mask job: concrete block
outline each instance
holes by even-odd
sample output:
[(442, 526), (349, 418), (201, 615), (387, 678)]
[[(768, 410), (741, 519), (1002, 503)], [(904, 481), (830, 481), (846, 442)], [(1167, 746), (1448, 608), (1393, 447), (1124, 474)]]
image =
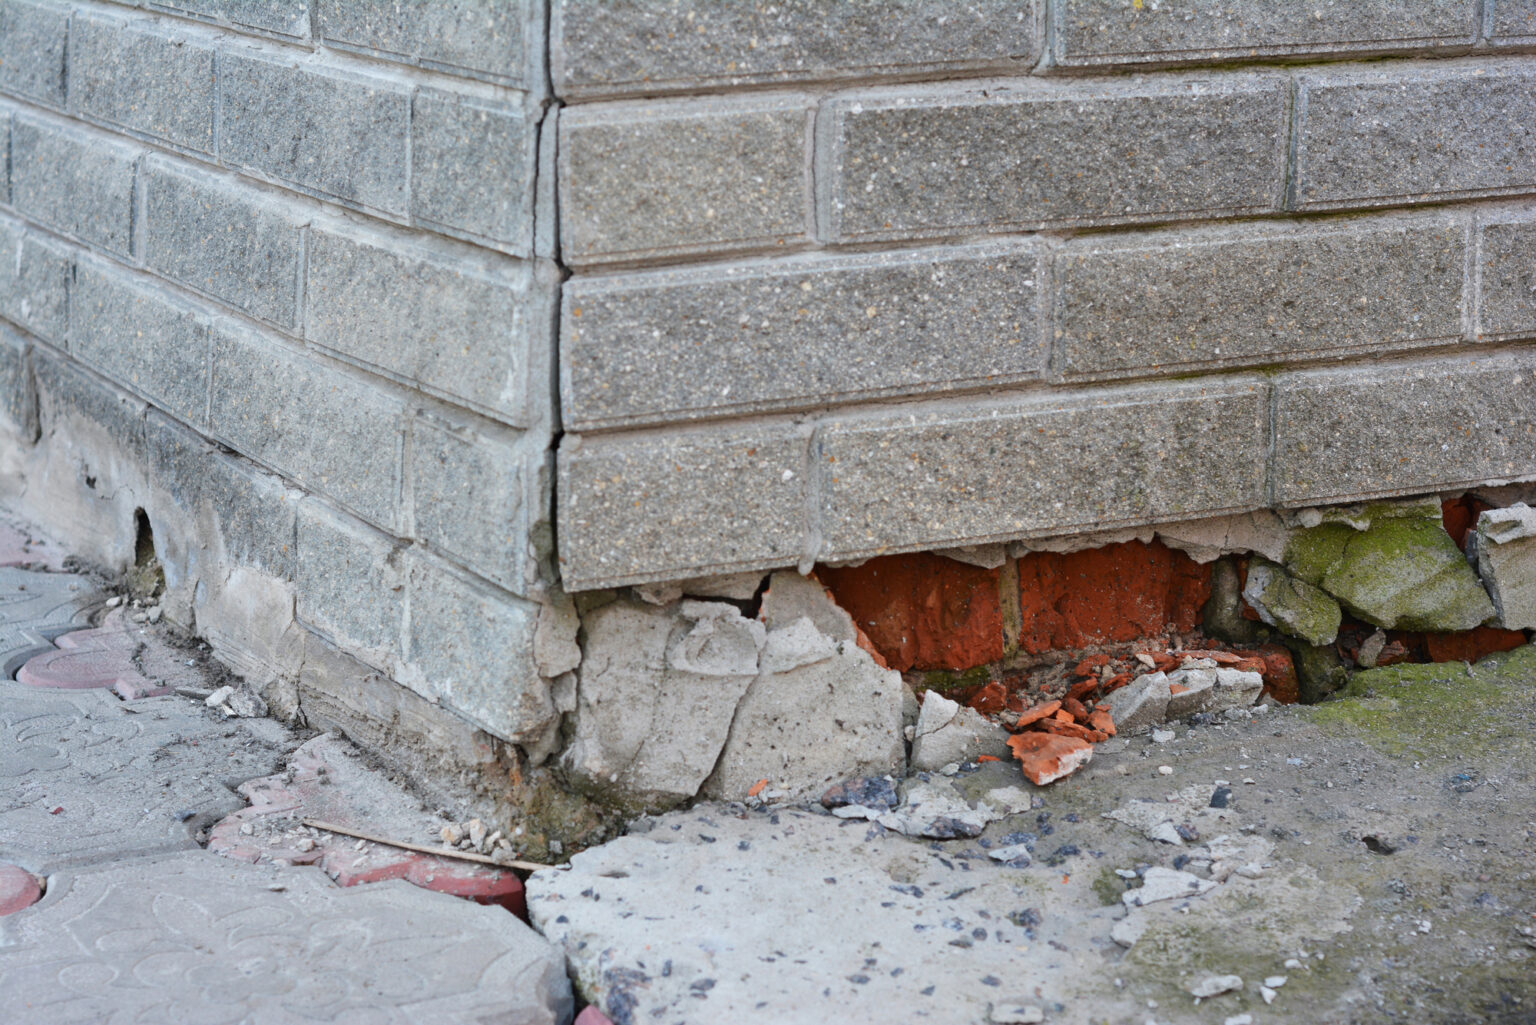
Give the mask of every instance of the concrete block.
[(0, 90), (61, 108), (64, 103), (65, 58), (70, 9), (65, 3), (6, 0), (0, 6)]
[(568, 591), (797, 563), (804, 549), (806, 436), (794, 428), (753, 426), (692, 435), (581, 438), (566, 434), (559, 457), (560, 574)]
[(1056, 263), (1056, 331), (1066, 376), (1112, 376), (1130, 371), (1178, 373), (1197, 368), (1255, 365), (1456, 341), (1462, 336), (1463, 281), (1468, 229), (1458, 218), (1408, 218), (1331, 223), (1318, 227), (1177, 232), (1125, 241), (1091, 237), (1069, 244)]
[(323, 635), (342, 651), (375, 668), (390, 672), (403, 654), (406, 569), (403, 544), (340, 513), (316, 498), (306, 498), (299, 504), (297, 529), (298, 551), (295, 576), (298, 620)]
[(212, 336), (209, 432), (238, 451), (294, 477), (308, 487), (324, 493), (373, 523), (391, 529), (397, 525), (404, 408), (401, 400), (367, 382), (354, 372), (330, 365), (261, 336), (257, 331), (227, 319), (217, 323)]
[(689, 602), (681, 609), (661, 609), (622, 599), (593, 611), (584, 622), (583, 668), (578, 686), (572, 739), (562, 761), (581, 786), (606, 803), (631, 809), (668, 807), (695, 796), (717, 762), (742, 695), (755, 678), (766, 633), (761, 623), (743, 618), (736, 607), (720, 603)]
[(32, 366), (32, 349), (26, 339), (13, 331), (6, 325), (0, 324), (0, 423), (7, 427), (12, 436), (30, 444), (38, 439), (40, 431), (37, 403), (37, 391)]
[(1475, 330), (1479, 339), (1524, 338), (1536, 336), (1536, 218), (1482, 220), (1479, 225), (1477, 326)]
[(99, 133), (20, 114), (14, 118), (11, 139), (11, 204), (22, 214), (60, 232), (125, 257), (130, 255), (132, 208), (135, 171), (142, 150)]
[(311, 0), (143, 0), (143, 7), (176, 13), (224, 25), (256, 30), (288, 38), (302, 39), (309, 37)]
[(220, 57), (220, 155), (223, 161), (322, 195), (398, 218), (407, 213), (408, 179), (409, 90), (393, 81), (364, 76), (290, 58), (226, 51)]
[(297, 325), (303, 258), (303, 222), (265, 194), (159, 158), (150, 158), (144, 170), (144, 259), (146, 266), (160, 274), (223, 301), (252, 316), (289, 330)]
[(1487, 0), (1486, 29), (1489, 42), (1494, 46), (1517, 45), (1527, 45), (1536, 39), (1536, 0)]
[(518, 743), (536, 743), (559, 721), (547, 682), (540, 677), (534, 662), (533, 643), (539, 607), (471, 580), (439, 561), (416, 553), (409, 559), (410, 603), (408, 646), (398, 679), (430, 700), (441, 701), (495, 736)]
[(1526, 353), (1483, 358), (1431, 360), (1366, 369), (1358, 367), (1294, 374), (1277, 380), (1273, 461), (1274, 501), (1281, 505), (1302, 505), (1443, 490), (1469, 483), (1536, 479), (1536, 360)]
[(1506, 629), (1536, 629), (1536, 511), (1523, 502), (1507, 508), (1488, 510), (1481, 513), (1477, 522), (1474, 544), (1477, 571), (1498, 612), (1498, 622)]
[[(298, 492), (288, 488), (278, 478), (261, 472), (245, 460), (223, 454), (202, 437), (163, 416), (153, 414), (147, 418), (146, 432), (151, 484), (157, 492), (206, 529), (199, 540), (218, 539), (220, 554), (284, 580), (293, 580), (296, 555)], [(191, 542), (191, 538), (157, 537), (162, 543)]]
[(418, 416), (412, 420), (409, 475), (414, 515), (414, 535), (453, 555), (485, 577), (521, 595), (535, 575), (528, 528), (529, 518), (542, 518), (540, 507), (548, 501), (539, 484), (547, 478), (540, 470), (547, 457), (539, 437), (530, 436), (520, 444), (521, 435), (516, 431), (451, 423), (435, 417)]
[(67, 288), (73, 269), (74, 254), (72, 249), (36, 232), (25, 230), (19, 222), (0, 218), (0, 315), (36, 335), (61, 347), (66, 343), (68, 323)]
[(153, 404), (196, 426), (207, 422), (209, 344), (207, 312), (190, 305), (155, 280), (123, 271), (101, 261), (83, 257), (77, 264), (70, 299), (70, 353), (120, 384), (141, 394)]
[(839, 99), (824, 110), (827, 181), (817, 206), (826, 213), (832, 238), (845, 241), (953, 236), (967, 233), (1270, 212), (1280, 208), (1285, 159), (1286, 80), (1273, 77), (1231, 76), (1220, 79), (1163, 78), (1109, 83), (1026, 81), (988, 88), (941, 86), (913, 87)]
[(716, 0), (670, 6), (634, 0), (561, 0), (553, 5), (552, 68), (557, 91), (564, 97), (705, 90), (726, 87), (894, 75), (928, 76), (961, 72), (1027, 73), (1040, 51), (1034, 2), (1011, 0), (982, 0), (959, 7), (941, 0), (922, 0), (899, 4), (829, 4), (804, 0), (758, 5)]
[(1057, 0), (1055, 23), (1055, 62), (1065, 66), (1157, 64), (1252, 59), (1256, 57), (1407, 52), (1470, 45), (1474, 40), (1474, 4), (1468, 0), (1426, 0), (1407, 6), (1387, 0), (1272, 0), (1266, 3), (1236, 3), (1215, 7), (1192, 0), (1162, 0), (1156, 3), (1131, 5), (1122, 0)]
[(696, 269), (572, 279), (565, 287), (561, 326), (565, 418), (573, 428), (654, 422), (819, 405), (857, 398), (1000, 385), (1036, 377), (1044, 370), (1045, 352), (1037, 289), (1041, 267), (1035, 246), (1011, 244), (833, 257), (815, 256)]
[(1237, 377), (1195, 383), (1072, 393), (1017, 401), (967, 402), (930, 411), (833, 420), (820, 431), (819, 449), (822, 560), (1153, 522), (1185, 519), (1264, 506), (1268, 389), (1257, 379)]
[(550, 318), (546, 307), (554, 287), (537, 280), (530, 266), (448, 244), (426, 247), (380, 233), (348, 233), (310, 230), (305, 337), (347, 359), (371, 366), (432, 392), (452, 397), (523, 428), (548, 417), (547, 385), (531, 373), (538, 349), (547, 350)]
[(1536, 185), (1536, 140), (1511, 127), (1536, 120), (1536, 73), (1527, 62), (1485, 61), (1469, 67), (1440, 68), (1420, 66), (1299, 77), (1294, 182), (1295, 205), (1302, 210), (1384, 205), (1531, 191)]
[(434, 226), (448, 233), (468, 237), (523, 256), (532, 255), (532, 188), (536, 156), (536, 126), (517, 105), (494, 103), (425, 88), (414, 96), (411, 118), (411, 212), (413, 220)]
[(563, 256), (569, 264), (584, 264), (747, 249), (766, 249), (809, 242), (810, 169), (807, 157), (812, 101), (809, 97), (781, 96), (695, 102), (626, 103), (608, 106), (566, 108), (560, 119), (559, 172)]
[(506, 83), (518, 83), (525, 77), (525, 35), (531, 33), (533, 12), (527, 0), (401, 0), (389, 4), (330, 2), (319, 4), (317, 28), (326, 45), (446, 70), (461, 75)]
[(216, 81), (213, 46), (186, 33), (157, 24), (77, 13), (70, 22), (68, 104), (71, 113), (111, 124), (205, 154), (213, 154)]

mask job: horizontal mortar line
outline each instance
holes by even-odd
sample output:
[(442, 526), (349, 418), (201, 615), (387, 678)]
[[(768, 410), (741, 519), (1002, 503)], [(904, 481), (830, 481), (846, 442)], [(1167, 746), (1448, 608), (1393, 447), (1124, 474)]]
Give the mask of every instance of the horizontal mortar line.
[(179, 148), (161, 139), (133, 132), (122, 126), (90, 119), (0, 89), (0, 106), (11, 104), (32, 113), (50, 118), (56, 123), (103, 133), (119, 143), (147, 148), (153, 155), (170, 158), (217, 176), (230, 176), (245, 187), (256, 187), (256, 191), (290, 201), (298, 201), (333, 218), (345, 219), (350, 215), (362, 216), (371, 222), (478, 249), (488, 254), (526, 263), (535, 262), (530, 238), (529, 255), (524, 256), (477, 241), (468, 234), (454, 235), (408, 214), (398, 217), (373, 207), (346, 201), (281, 178), (269, 176), (240, 164), (221, 162), (217, 156)]
[(1389, 43), (1364, 45), (1347, 51), (1300, 47), (1293, 55), (1267, 54), (1245, 59), (1240, 54), (1210, 59), (1177, 56), (1146, 61), (1120, 60), (1099, 64), (1063, 64), (1058, 61), (1041, 68), (1037, 58), (1016, 63), (1001, 59), (953, 69), (882, 72), (875, 71), (846, 76), (812, 75), (802, 78), (787, 77), (769, 81), (732, 83), (717, 81), (721, 76), (701, 75), (712, 80), (701, 86), (680, 81), (678, 85), (625, 90), (618, 86), (594, 87), (556, 96), (570, 106), (635, 101), (704, 98), (785, 90), (805, 92), (824, 98), (851, 89), (874, 89), (907, 85), (975, 83), (979, 87), (999, 78), (1081, 82), (1099, 79), (1123, 84), (1131, 74), (1153, 79), (1200, 73), (1227, 74), (1261, 72), (1292, 73), (1302, 69), (1357, 64), (1388, 68), (1409, 61), (1454, 61), (1464, 57), (1517, 56), (1536, 48), (1536, 42), (1499, 45), (1473, 43), (1470, 32), (1466, 39), (1442, 44)]
[[(773, 263), (763, 257), (783, 257), (784, 264), (806, 254), (843, 255), (922, 252), (933, 249), (936, 262), (943, 262), (941, 254), (955, 247), (1045, 241), (1064, 243), (1079, 239), (1132, 239), (1146, 235), (1248, 225), (1271, 227), (1293, 224), (1311, 226), (1332, 222), (1362, 224), (1367, 221), (1412, 218), (1423, 219), (1437, 212), (1460, 213), (1501, 208), (1506, 211), (1536, 210), (1536, 183), (1526, 192), (1507, 192), (1484, 196), (1459, 196), (1453, 199), (1341, 209), (1309, 209), (1209, 218), (1152, 220), (1096, 226), (1069, 226), (927, 236), (909, 239), (808, 244), (794, 248), (746, 249), (651, 261), (571, 265), (570, 281), (601, 280), (645, 273), (748, 264), (765, 268)], [(1265, 236), (1284, 238), (1283, 232)], [(1527, 204), (1519, 202), (1527, 197), (1534, 202)]]
[(538, 427), (520, 427), (471, 407), (460, 405), (445, 393), (438, 394), (367, 364), (341, 358), (325, 347), (254, 317), (173, 279), (163, 277), (152, 269), (122, 262), (122, 258), (63, 235), (48, 227), (31, 221), (11, 210), (0, 207), (0, 217), (8, 217), (60, 244), (82, 251), (135, 279), (152, 282), (194, 308), (194, 313), (211, 321), (220, 318), (232, 319), (287, 351), (318, 359), (322, 366), (365, 377), (371, 385), (385, 385), (381, 390), (401, 400), (403, 404), (422, 404), (428, 409), (448, 409), (453, 414), (499, 428), (531, 433)]
[(1427, 355), (1479, 351), (1488, 343), (1471, 341), (1459, 336), (1404, 342), (1379, 342), (1281, 359), (1274, 353), (1243, 361), (1205, 366), (1177, 365), (1175, 369), (1160, 371), (1149, 367), (1096, 373), (1052, 376), (1041, 374), (1034, 379), (993, 383), (979, 379), (929, 387), (901, 386), (850, 394), (848, 398), (788, 400), (779, 405), (705, 410), (674, 410), (670, 419), (654, 415), (632, 420), (567, 418), (567, 430), (585, 435), (614, 434), (633, 430), (709, 423), (720, 424), (774, 414), (824, 414), (873, 405), (894, 406), (906, 401), (920, 402), (947, 396), (964, 397), (1058, 393), (1066, 389), (1125, 384), (1156, 385), (1210, 379), (1247, 373), (1282, 374), (1290, 371), (1361, 365), (1362, 359), (1403, 354)]
[(171, 28), (210, 45), (215, 51), (221, 51), (230, 43), (258, 44), (251, 52), (271, 56), (273, 49), (299, 57), (321, 56), (335, 62), (335, 70), (351, 70), (359, 76), (380, 79), (398, 78), (394, 84), (419, 84), (442, 89), (435, 82), (454, 82), (458, 87), (445, 90), (470, 94), (481, 93), (481, 98), (514, 94), (521, 97), (536, 94), (537, 90), (494, 77), (477, 77), (407, 60), (396, 60), (376, 55), (388, 52), (344, 49), (320, 39), (297, 39), (276, 34), (267, 34), (253, 28), (199, 19), (186, 13), (140, 7), (130, 8), (97, 0), (73, 0), (70, 13), (98, 16), (132, 24)]
[(1277, 366), (1273, 364), (1213, 368), (1206, 372), (1093, 381), (1032, 381), (996, 388), (901, 396), (897, 399), (865, 399), (809, 406), (796, 410), (753, 411), (712, 418), (583, 429), (568, 425), (565, 432), (583, 439), (627, 442), (658, 438), (710, 437), (757, 425), (765, 430), (814, 429), (836, 419), (850, 426), (904, 417), (919, 418), (949, 413), (973, 419), (986, 419), (990, 404), (1012, 406), (1015, 402), (1043, 410), (1053, 409), (1052, 398), (1069, 407), (1106, 398), (1152, 396), (1160, 387), (1175, 393), (1230, 384), (1279, 385), (1294, 377), (1318, 376), (1329, 371), (1353, 371), (1436, 362), (1451, 354), (1480, 360), (1507, 355), (1529, 355), (1536, 347), (1535, 331), (1530, 339), (1475, 342), (1456, 341), (1438, 345), (1388, 349), (1339, 360), (1320, 359)]
[(12, 328), (32, 345), (110, 390), (127, 395), (146, 409), (152, 409), (209, 444), (222, 456), (237, 460), (281, 482), (291, 489), (323, 503), (406, 547), (414, 547), (430, 553), (495, 590), (523, 600), (532, 600), (484, 576), (461, 560), (463, 556), (452, 556), (420, 539), (396, 533), (366, 517), (345, 502), (297, 480), (288, 473), (228, 445), (120, 381), (106, 375), (96, 368), (10, 321), (0, 318), (0, 322)]

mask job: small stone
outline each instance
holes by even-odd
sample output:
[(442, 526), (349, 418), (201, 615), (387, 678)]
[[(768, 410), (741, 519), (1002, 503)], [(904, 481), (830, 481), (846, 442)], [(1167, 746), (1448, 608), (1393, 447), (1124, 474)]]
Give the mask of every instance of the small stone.
[(1220, 995), (1224, 993), (1241, 989), (1243, 985), (1242, 977), (1235, 975), (1224, 975), (1207, 977), (1188, 987), (1191, 994), (1198, 999), (1203, 999)]

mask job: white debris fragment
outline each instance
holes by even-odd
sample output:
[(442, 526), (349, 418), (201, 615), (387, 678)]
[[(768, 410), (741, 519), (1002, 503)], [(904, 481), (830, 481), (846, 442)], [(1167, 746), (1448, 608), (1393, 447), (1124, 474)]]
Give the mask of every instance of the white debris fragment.
[(1197, 1000), (1216, 996), (1224, 993), (1241, 989), (1243, 985), (1242, 977), (1235, 975), (1224, 975), (1207, 977), (1189, 987), (1189, 991)]

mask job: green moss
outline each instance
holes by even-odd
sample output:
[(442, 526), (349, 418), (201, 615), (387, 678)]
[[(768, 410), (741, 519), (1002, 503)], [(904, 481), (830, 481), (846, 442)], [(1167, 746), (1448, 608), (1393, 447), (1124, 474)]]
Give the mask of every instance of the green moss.
[(1112, 906), (1120, 904), (1122, 900), (1122, 895), (1126, 890), (1125, 882), (1109, 867), (1103, 867), (1090, 885), (1102, 906)]
[(1337, 697), (1308, 710), (1316, 723), (1341, 733), (1358, 736), (1386, 754), (1416, 758), (1461, 761), (1525, 736), (1530, 727), (1521, 711), (1530, 712), (1533, 692), (1529, 683), (1536, 671), (1536, 647), (1528, 645), (1513, 652), (1487, 658), (1470, 668), (1462, 662), (1390, 666), (1358, 673)]

